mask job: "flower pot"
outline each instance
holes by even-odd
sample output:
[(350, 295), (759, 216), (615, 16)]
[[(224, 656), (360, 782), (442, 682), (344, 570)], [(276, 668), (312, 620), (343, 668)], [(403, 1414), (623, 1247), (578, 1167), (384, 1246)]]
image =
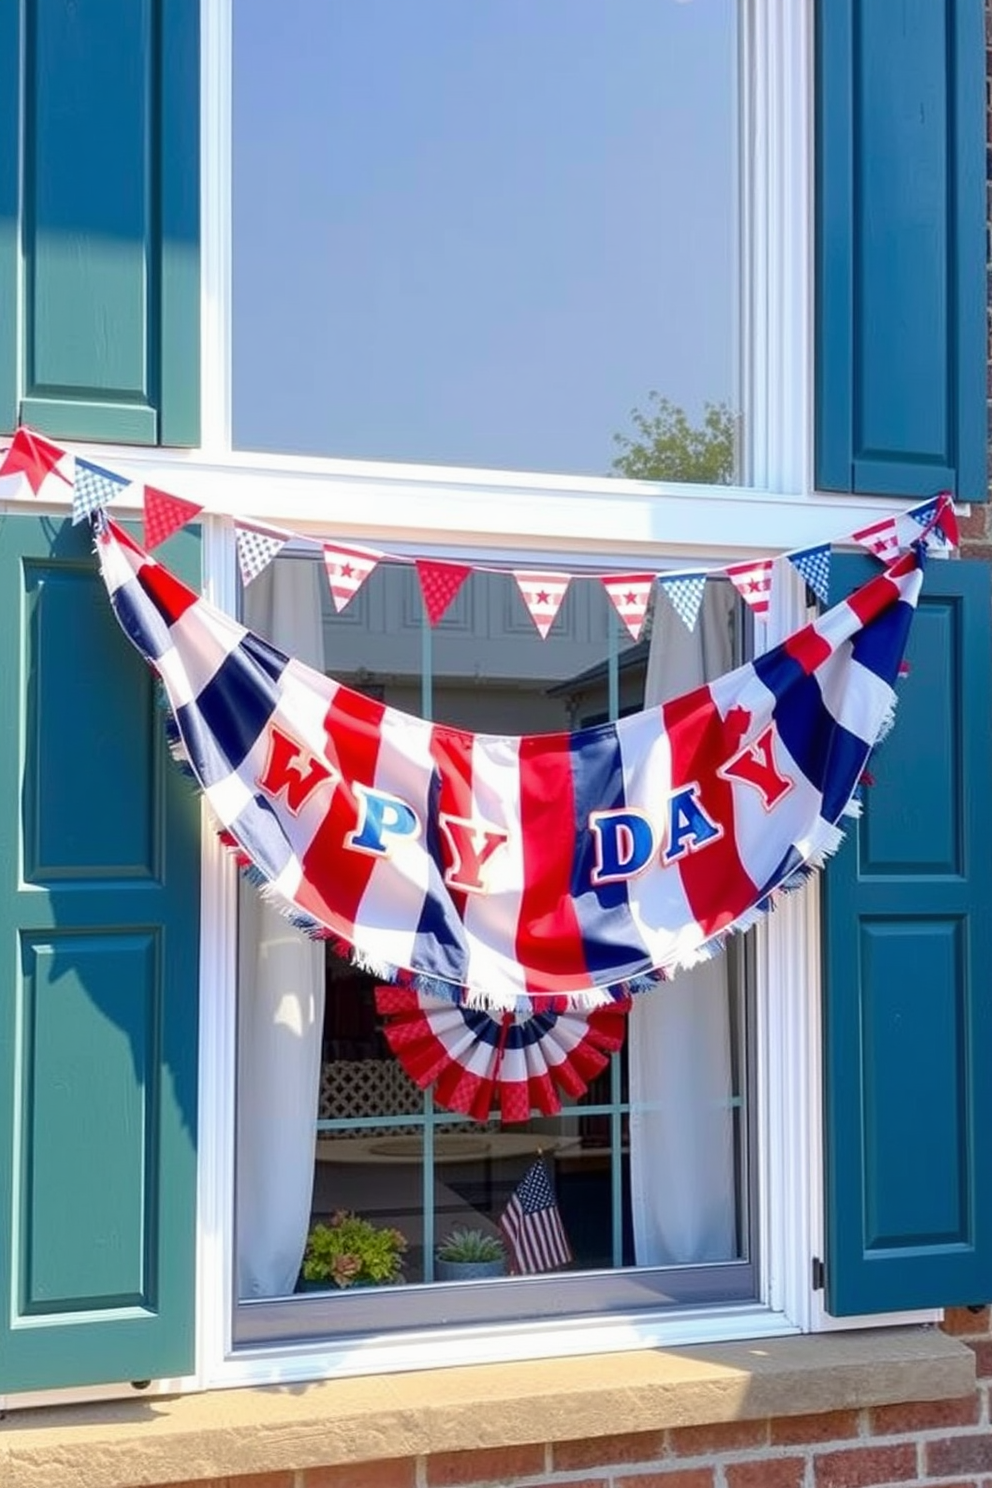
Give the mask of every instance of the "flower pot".
[(460, 1281), (473, 1279), (499, 1277), (506, 1274), (506, 1262), (504, 1258), (489, 1261), (456, 1261), (435, 1259), (435, 1278), (439, 1281)]

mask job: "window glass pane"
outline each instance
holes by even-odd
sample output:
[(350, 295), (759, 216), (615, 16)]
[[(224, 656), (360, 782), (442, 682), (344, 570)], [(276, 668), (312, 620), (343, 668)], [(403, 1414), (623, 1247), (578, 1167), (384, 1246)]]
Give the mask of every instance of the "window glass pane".
[(731, 478), (741, 414), (737, 377), (737, 0), (282, 0), (238, 0), (234, 12), (234, 433), (238, 448), (512, 469), (716, 481)]
[[(287, 1023), (299, 1028), (300, 1014), (287, 1015), (286, 987), (255, 1028), (248, 1002), (261, 982), (257, 947), (243, 936), (241, 955), (242, 1041), (255, 1040), (262, 1071), (251, 1078), (242, 1054), (239, 1099), (241, 1174), (262, 1186), (284, 1186), (292, 1160), (303, 1150), (304, 1199), (297, 1225), (334, 1227), (342, 1210), (402, 1239), (394, 1268), (379, 1280), (390, 1287), (389, 1326), (429, 1324), (440, 1316), (424, 1283), (465, 1279), (438, 1263), (437, 1246), (454, 1230), (470, 1229), (497, 1240), (507, 1206), (536, 1159), (543, 1161), (569, 1254), (545, 1279), (546, 1295), (506, 1279), (483, 1293), (474, 1275), (443, 1314), (463, 1321), (630, 1306), (730, 1300), (753, 1295), (747, 1119), (749, 1084), (746, 1030), (750, 973), (743, 939), (703, 970), (639, 997), (624, 1046), (579, 1095), (563, 1096), (561, 1114), (533, 1112), (527, 1122), (502, 1122), (497, 1101), (484, 1120), (446, 1109), (421, 1090), (389, 1048), (374, 1001), (378, 978), (323, 948), (317, 953), (324, 1013), (311, 1032), (319, 1056), (308, 1110), (292, 1135), (287, 1129), (287, 1091), (276, 1089), (265, 1112), (265, 1040), (278, 1057)], [(410, 565), (381, 562), (341, 614), (334, 612), (317, 558), (280, 558), (257, 585), (272, 584), (271, 603), (255, 606), (280, 621), (308, 589), (328, 671), (337, 679), (393, 707), (477, 731), (508, 734), (568, 730), (637, 710), (679, 636), (680, 620), (660, 601), (643, 639), (633, 643), (598, 582), (574, 578), (547, 639), (541, 640), (510, 574), (474, 571), (436, 627), (426, 627), (416, 573)], [(282, 1289), (325, 1293), (293, 1328), (356, 1331), (383, 1324), (350, 1259), (320, 1278), (291, 1277)], [(740, 653), (740, 615), (729, 585), (711, 584), (700, 624), (708, 656), (730, 661)], [(277, 1297), (280, 1291), (254, 1290), (242, 1265), (242, 1298)], [(245, 1253), (266, 1250), (247, 1229), (241, 1204)], [(265, 592), (252, 585), (249, 608)]]

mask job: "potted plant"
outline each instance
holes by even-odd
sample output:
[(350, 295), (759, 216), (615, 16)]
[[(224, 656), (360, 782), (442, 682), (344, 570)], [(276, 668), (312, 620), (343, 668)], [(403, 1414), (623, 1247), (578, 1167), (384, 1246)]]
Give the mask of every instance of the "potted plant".
[(350, 1211), (339, 1211), (332, 1215), (330, 1224), (316, 1223), (309, 1232), (301, 1270), (301, 1287), (308, 1290), (391, 1284), (403, 1281), (402, 1259), (407, 1249), (407, 1238), (396, 1228), (378, 1226)]
[(477, 1228), (454, 1227), (435, 1249), (435, 1271), (437, 1280), (446, 1281), (498, 1276), (506, 1273), (507, 1255), (503, 1243), (495, 1233)]

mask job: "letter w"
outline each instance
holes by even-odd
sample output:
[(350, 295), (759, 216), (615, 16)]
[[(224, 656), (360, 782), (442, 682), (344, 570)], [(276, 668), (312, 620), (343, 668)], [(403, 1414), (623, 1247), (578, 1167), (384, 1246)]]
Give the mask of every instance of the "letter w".
[(338, 778), (333, 768), (305, 750), (298, 742), (272, 725), (269, 734), (269, 751), (265, 768), (257, 783), (261, 789), (274, 799), (285, 793), (287, 807), (293, 815), (297, 815), (310, 795), (323, 784)]

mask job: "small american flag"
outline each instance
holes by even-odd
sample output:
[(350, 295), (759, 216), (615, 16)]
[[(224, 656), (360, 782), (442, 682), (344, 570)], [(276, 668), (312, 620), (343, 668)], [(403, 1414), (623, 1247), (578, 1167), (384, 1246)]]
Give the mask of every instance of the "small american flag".
[(542, 1272), (566, 1265), (572, 1260), (572, 1253), (565, 1233), (548, 1174), (542, 1159), (538, 1157), (513, 1192), (499, 1220), (499, 1226), (508, 1241), (515, 1273), (522, 1274)]

